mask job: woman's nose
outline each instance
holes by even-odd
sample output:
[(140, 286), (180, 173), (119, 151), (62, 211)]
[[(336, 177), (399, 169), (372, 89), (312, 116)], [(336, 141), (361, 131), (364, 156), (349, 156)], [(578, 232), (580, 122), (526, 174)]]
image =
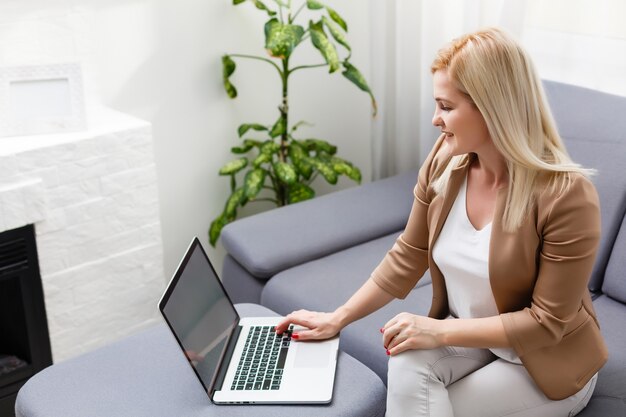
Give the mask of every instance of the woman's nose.
[(439, 127), (443, 126), (443, 122), (438, 112), (436, 110), (435, 112), (432, 119), (432, 124), (435, 126)]

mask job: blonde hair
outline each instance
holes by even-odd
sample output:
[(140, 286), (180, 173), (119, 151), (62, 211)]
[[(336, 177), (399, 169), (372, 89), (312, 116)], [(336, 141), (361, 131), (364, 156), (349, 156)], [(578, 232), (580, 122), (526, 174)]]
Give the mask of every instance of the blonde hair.
[[(535, 190), (541, 174), (547, 176), (549, 186), (556, 191), (563, 191), (570, 182), (570, 173), (576, 172), (587, 176), (593, 174), (593, 170), (583, 168), (571, 160), (559, 135), (540, 80), (529, 56), (513, 38), (500, 29), (489, 28), (459, 37), (439, 51), (431, 67), (431, 73), (444, 69), (458, 90), (469, 98), (482, 114), (495, 147), (506, 158), (509, 177), (508, 192), (503, 219), (504, 230), (512, 232), (518, 228), (535, 202)], [(467, 161), (467, 155), (453, 157), (440, 171), (433, 185), (435, 192), (442, 193), (445, 189), (452, 169)]]

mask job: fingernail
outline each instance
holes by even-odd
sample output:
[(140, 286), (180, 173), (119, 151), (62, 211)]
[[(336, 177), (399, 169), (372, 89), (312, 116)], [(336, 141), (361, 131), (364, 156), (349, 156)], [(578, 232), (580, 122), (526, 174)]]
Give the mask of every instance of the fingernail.
[(291, 338), (292, 337), (294, 339), (299, 339), (299, 334), (292, 334)]
[(389, 356), (390, 355), (390, 351), (388, 350), (386, 350), (386, 354)]
[(384, 333), (384, 328), (380, 328), (380, 333)]

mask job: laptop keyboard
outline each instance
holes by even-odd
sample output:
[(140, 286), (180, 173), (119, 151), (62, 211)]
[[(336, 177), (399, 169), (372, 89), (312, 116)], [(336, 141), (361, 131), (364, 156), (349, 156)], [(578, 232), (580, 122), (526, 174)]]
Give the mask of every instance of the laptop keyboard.
[(284, 366), (293, 330), (293, 325), (281, 335), (277, 335), (273, 326), (252, 326), (245, 343), (243, 353), (238, 364), (235, 377), (231, 386), (231, 390), (278, 390), (281, 384)]

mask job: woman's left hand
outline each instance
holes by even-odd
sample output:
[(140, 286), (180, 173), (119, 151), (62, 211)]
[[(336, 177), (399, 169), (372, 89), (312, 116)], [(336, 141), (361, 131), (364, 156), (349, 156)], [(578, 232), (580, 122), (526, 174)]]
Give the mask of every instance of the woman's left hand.
[(406, 313), (400, 313), (386, 324), (381, 330), (383, 333), (383, 345), (387, 350), (388, 354), (393, 356), (406, 350), (413, 349), (433, 349), (442, 346), (441, 337), (441, 321), (427, 317)]

